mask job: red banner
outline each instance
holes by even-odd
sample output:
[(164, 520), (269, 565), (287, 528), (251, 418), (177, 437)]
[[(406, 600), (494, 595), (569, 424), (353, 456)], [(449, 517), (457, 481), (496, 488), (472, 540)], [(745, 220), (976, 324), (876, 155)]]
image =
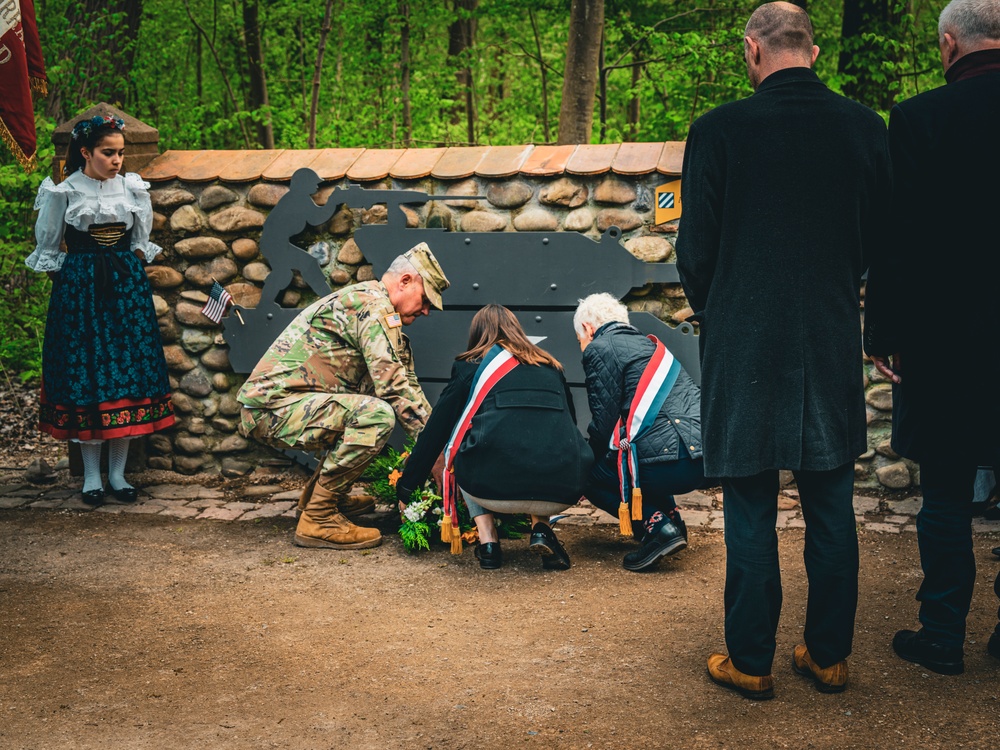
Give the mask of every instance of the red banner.
[(47, 86), (33, 0), (0, 0), (0, 136), (26, 170), (31, 171), (36, 167), (36, 138), (33, 106), (31, 91), (46, 92)]

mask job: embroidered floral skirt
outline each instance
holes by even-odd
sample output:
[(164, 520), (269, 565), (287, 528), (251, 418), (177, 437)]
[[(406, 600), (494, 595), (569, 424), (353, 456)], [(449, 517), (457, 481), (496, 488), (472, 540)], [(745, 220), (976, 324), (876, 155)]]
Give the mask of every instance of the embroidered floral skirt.
[[(53, 283), (43, 347), (43, 369), (39, 429), (58, 439), (98, 440), (147, 434), (171, 426), (174, 422), (167, 371), (149, 283), (139, 259), (130, 251), (113, 249), (95, 252), (70, 252)], [(114, 253), (113, 264), (107, 257)]]

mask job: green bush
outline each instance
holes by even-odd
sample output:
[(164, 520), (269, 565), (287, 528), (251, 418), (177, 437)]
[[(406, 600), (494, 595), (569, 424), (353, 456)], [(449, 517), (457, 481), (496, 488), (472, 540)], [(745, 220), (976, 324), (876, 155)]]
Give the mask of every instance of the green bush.
[(41, 356), (46, 314), (51, 287), (47, 274), (34, 272), (23, 263), (34, 248), (34, 201), (40, 182), (50, 173), (53, 154), (51, 135), (54, 124), (40, 118), (37, 123), (39, 150), (39, 168), (28, 175), (5, 149), (0, 157), (0, 365), (6, 373), (15, 373), (25, 380), (35, 380), (41, 375)]

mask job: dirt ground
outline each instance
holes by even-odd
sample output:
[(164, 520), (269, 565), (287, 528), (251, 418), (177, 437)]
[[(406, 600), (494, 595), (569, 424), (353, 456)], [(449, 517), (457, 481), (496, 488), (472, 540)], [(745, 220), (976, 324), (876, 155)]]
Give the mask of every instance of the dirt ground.
[(481, 571), (469, 550), (454, 558), (443, 547), (416, 557), (407, 555), (395, 535), (378, 549), (362, 552), (303, 550), (290, 545), (292, 519), (231, 523), (32, 509), (0, 511), (0, 749), (107, 748), (500, 748), (995, 748), (1000, 727), (1000, 664), (984, 652), (998, 609), (993, 592), (995, 534), (976, 537), (980, 575), (970, 620), (965, 675), (943, 677), (896, 659), (888, 643), (896, 629), (915, 626), (918, 562), (914, 535), (861, 532), (862, 590), (849, 689), (841, 695), (822, 695), (789, 668), (791, 648), (800, 640), (804, 613), (803, 534), (798, 528), (780, 531), (785, 598), (775, 669), (776, 699), (755, 703), (712, 685), (705, 674), (705, 657), (723, 646), (724, 545), (721, 532), (697, 530), (688, 549), (650, 573), (628, 573), (619, 564), (630, 546), (609, 527), (570, 527), (559, 532), (575, 564), (569, 572), (544, 572), (523, 541), (504, 542), (508, 562), (500, 571)]

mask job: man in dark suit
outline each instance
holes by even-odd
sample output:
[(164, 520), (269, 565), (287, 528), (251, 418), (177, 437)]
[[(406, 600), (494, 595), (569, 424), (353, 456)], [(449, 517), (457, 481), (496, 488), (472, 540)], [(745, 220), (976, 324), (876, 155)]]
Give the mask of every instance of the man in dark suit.
[[(923, 504), (917, 519), (917, 536), (924, 579), (917, 594), (921, 631), (899, 630), (892, 643), (898, 656), (943, 674), (960, 674), (964, 668), (963, 644), (976, 573), (971, 531), (972, 499), (978, 463), (991, 464), (1000, 453), (1000, 247), (995, 224), (1000, 197), (1000, 0), (954, 0), (940, 13), (939, 38), (946, 85), (905, 101), (891, 110), (889, 132), (894, 178), (891, 240), (873, 257), (866, 294), (865, 348), (880, 372), (893, 381), (893, 450), (920, 463)], [(951, 315), (927, 307), (928, 293), (939, 289), (954, 294)], [(954, 393), (943, 376), (957, 353), (964, 365), (960, 394)], [(989, 652), (1000, 659), (1000, 626), (989, 642)], [(941, 242), (933, 242), (927, 220), (939, 227)]]
[(794, 471), (807, 524), (804, 557), (810, 587), (803, 640), (793, 653), (795, 670), (812, 678), (822, 692), (838, 692), (845, 689), (857, 598), (858, 550), (852, 501), (854, 459), (867, 449), (859, 303), (860, 279), (889, 197), (890, 168), (884, 123), (875, 112), (829, 91), (810, 69), (819, 52), (807, 13), (791, 3), (775, 2), (760, 6), (749, 18), (743, 45), (754, 96), (716, 108), (691, 125), (684, 162), (684, 211), (677, 250), (679, 272), (686, 294), (700, 321), (702, 353), (702, 419), (706, 476), (722, 477), (727, 555), (725, 625), (728, 654), (713, 654), (708, 661), (710, 678), (755, 700), (773, 697), (772, 664), (782, 597), (775, 530), (780, 468)]

